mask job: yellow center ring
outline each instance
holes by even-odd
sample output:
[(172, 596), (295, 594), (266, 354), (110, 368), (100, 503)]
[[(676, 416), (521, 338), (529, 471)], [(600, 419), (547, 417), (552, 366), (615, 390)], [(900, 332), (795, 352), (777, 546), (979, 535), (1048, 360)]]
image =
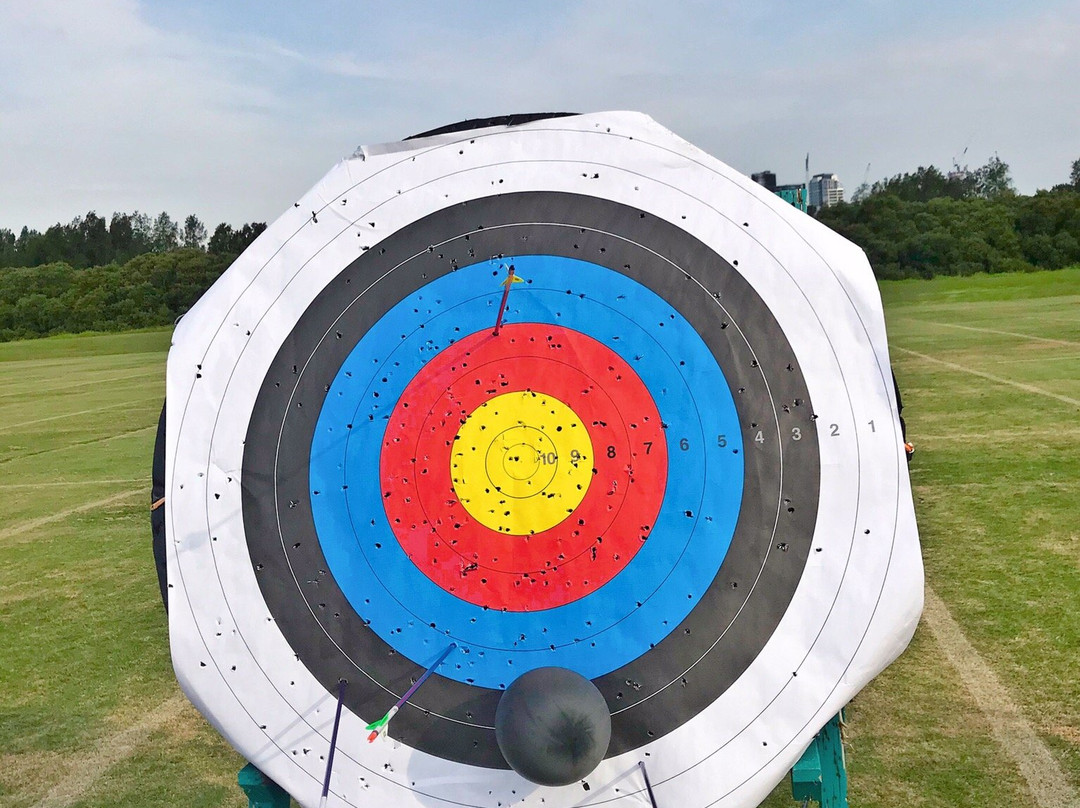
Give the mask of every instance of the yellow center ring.
[(555, 527), (572, 513), (585, 497), (592, 479), (593, 449), (587, 429), (572, 409), (560, 400), (539, 392), (522, 391), (496, 396), (486, 401), (469, 414), (456, 435), (451, 458), (451, 479), (457, 498), (472, 517), (490, 529), (508, 535), (531, 535)]

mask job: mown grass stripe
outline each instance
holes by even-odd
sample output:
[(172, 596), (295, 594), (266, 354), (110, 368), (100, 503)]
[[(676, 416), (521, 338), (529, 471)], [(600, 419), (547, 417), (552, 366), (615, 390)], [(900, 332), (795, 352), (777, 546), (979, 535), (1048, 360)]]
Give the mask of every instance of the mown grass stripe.
[(76, 486), (93, 486), (100, 485), (141, 483), (146, 481), (142, 478), (125, 478), (123, 479), (93, 479), (62, 481), (47, 481), (28, 483), (0, 483), (0, 490), (13, 489), (65, 488)]
[(27, 426), (85, 415), (94, 414), (107, 410), (125, 407), (141, 406), (152, 400), (142, 400), (137, 402), (123, 401), (89, 409), (72, 412), (11, 424), (0, 426), (0, 433), (9, 432)]
[(79, 800), (109, 768), (133, 755), (151, 734), (179, 717), (187, 702), (181, 694), (175, 694), (145, 714), (139, 721), (101, 740), (90, 752), (72, 759), (63, 778), (51, 788), (44, 798), (36, 804), (35, 808), (64, 808)]
[[(76, 388), (90, 386), (99, 386), (132, 379), (146, 379), (150, 371), (147, 369), (139, 372), (116, 376), (96, 378), (56, 385), (39, 385), (40, 392), (36, 391), (39, 396), (42, 392), (48, 394), (71, 390)], [(13, 392), (0, 394), (0, 399), (19, 397), (26, 397), (33, 394), (24, 388)]]
[(925, 591), (924, 619), (948, 661), (959, 674), (966, 688), (985, 717), (995, 739), (1003, 751), (1015, 764), (1028, 785), (1039, 808), (1080, 808), (1080, 801), (1062, 770), (999, 678), (970, 642), (943, 602), (929, 585)]
[(33, 457), (38, 457), (47, 454), (66, 451), (77, 448), (82, 448), (131, 436), (157, 429), (157, 424), (141, 427), (131, 430), (84, 441), (74, 441), (65, 445), (38, 451), (32, 451), (6, 458), (0, 459), (0, 466)]
[(1080, 400), (1045, 390), (1035, 386), (987, 373), (934, 357), (909, 349), (893, 345), (893, 349), (929, 362), (944, 366), (956, 371), (984, 378), (999, 384), (1010, 386), (1031, 393), (1040, 395), (1054, 399), (1073, 406), (1080, 407)]
[(70, 516), (108, 506), (129, 498), (137, 494), (149, 497), (149, 488), (141, 488), (129, 490), (98, 500), (86, 503), (31, 520), (0, 530), (0, 542), (5, 541), (40, 527), (65, 519)]
[(923, 325), (930, 325), (938, 327), (958, 329), (981, 333), (993, 334), (1003, 336), (1007, 336), (1025, 340), (1042, 342), (1071, 347), (1080, 347), (1080, 342), (1076, 341), (1044, 337), (1016, 332), (952, 323), (947, 323), (917, 318), (899, 318), (908, 322)]

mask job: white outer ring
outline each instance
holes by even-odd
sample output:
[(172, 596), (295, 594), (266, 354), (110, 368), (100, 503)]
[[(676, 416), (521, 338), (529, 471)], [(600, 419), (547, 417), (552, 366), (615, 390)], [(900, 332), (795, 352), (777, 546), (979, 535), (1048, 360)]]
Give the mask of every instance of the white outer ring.
[[(317, 804), (335, 701), (297, 660), (270, 617), (252, 569), (243, 530), (240, 491), (243, 441), (260, 385), (284, 339), (320, 291), (366, 247), (425, 215), (466, 199), (524, 190), (559, 191), (602, 197), (641, 209), (685, 229), (734, 264), (758, 292), (791, 341), (820, 421), (821, 496), (812, 554), (787, 612), (761, 653), (729, 690), (693, 720), (651, 745), (606, 761), (590, 776), (591, 790), (536, 788), (513, 773), (455, 764), (389, 742), (367, 745), (362, 719), (344, 711), (330, 804), (354, 805), (387, 798), (397, 805), (529, 803), (549, 807), (641, 799), (636, 764), (647, 752), (650, 776), (661, 804), (748, 806), (757, 804), (785, 774), (821, 725), (906, 646), (922, 607), (922, 573), (910, 491), (896, 416), (881, 303), (862, 251), (640, 114), (609, 113), (546, 120), (527, 125), (454, 134), (367, 150), (339, 164), (295, 206), (269, 227), (177, 327), (169, 359), (166, 488), (171, 642), (177, 677), (190, 699), (238, 749), (306, 806)], [(828, 437), (831, 423), (838, 424), (839, 438)]]

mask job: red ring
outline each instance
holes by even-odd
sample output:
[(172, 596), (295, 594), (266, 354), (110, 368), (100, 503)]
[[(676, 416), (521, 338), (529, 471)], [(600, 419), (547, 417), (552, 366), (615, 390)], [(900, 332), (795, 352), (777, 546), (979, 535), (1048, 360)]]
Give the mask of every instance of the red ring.
[[(646, 539), (662, 503), (666, 484), (667, 452), (660, 416), (644, 383), (622, 358), (598, 341), (577, 331), (542, 323), (504, 325), (497, 337), (488, 331), (474, 333), (443, 350), (423, 367), (404, 389), (389, 419), (380, 464), (385, 512), (394, 533), (407, 555), (426, 576), (446, 591), (476, 605), (513, 611), (532, 611), (551, 608), (577, 600), (609, 582), (631, 560)], [(458, 500), (451, 481), (450, 448), (465, 417), (493, 396), (525, 390), (541, 392), (571, 407), (589, 431), (594, 457), (593, 481), (579, 506), (560, 525), (529, 536), (510, 536), (494, 531), (472, 518)]]

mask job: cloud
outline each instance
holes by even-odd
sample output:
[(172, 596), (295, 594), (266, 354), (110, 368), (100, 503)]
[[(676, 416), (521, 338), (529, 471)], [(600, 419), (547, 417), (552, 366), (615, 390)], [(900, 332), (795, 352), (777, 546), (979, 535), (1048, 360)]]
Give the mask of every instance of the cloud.
[(553, 24), (530, 27), (496, 25), (468, 32), (469, 48), (457, 30), (429, 39), (409, 40), (409, 54), (395, 56), (394, 67), (403, 82), (399, 104), (387, 107), (390, 119), (410, 115), (413, 131), (461, 118), (530, 110), (640, 109), (742, 171), (775, 168), (788, 182), (801, 179), (804, 154), (811, 152), (812, 171), (836, 171), (853, 191), (870, 163), (872, 179), (934, 163), (945, 168), (968, 147), (968, 159), (976, 166), (996, 152), (1010, 164), (1020, 189), (1027, 192), (1062, 181), (1079, 146), (1073, 133), (1080, 130), (1080, 105), (1068, 102), (1070, 77), (1080, 74), (1080, 4), (1072, 2), (1034, 13), (1030, 6), (950, 3), (940, 7), (917, 3), (904, 9), (851, 3), (814, 15), (776, 3), (750, 6), (732, 3), (659, 5), (654, 3), (595, 0), (552, 12)]
[[(172, 208), (175, 215), (196, 211), (212, 219), (215, 209), (238, 211), (241, 196), (248, 199), (260, 190), (260, 173), (272, 178), (275, 164), (291, 166), (290, 104), (267, 81), (255, 80), (242, 69), (243, 57), (178, 34), (169, 34), (146, 23), (136, 3), (126, 0), (98, 2), (37, 2), (5, 7), (0, 25), (0, 73), (3, 77), (4, 126), (0, 127), (0, 172), (5, 178), (5, 197), (0, 203), (0, 225), (49, 225), (59, 209), (72, 212)], [(261, 189), (280, 185), (266, 182)]]
[(891, 4), (842, 2), (824, 10), (778, 3), (696, 2), (662, 5), (642, 0), (595, 0), (506, 7), (466, 3), (452, 9), (405, 3), (375, 15), (348, 4), (317, 18), (300, 11), (212, 4), (201, 17), (166, 2), (152, 7), (130, 0), (49, 0), (0, 6), (0, 226), (44, 226), (90, 210), (168, 210), (177, 218), (195, 211), (209, 224), (273, 218), (355, 145), (389, 140), (465, 118), (520, 112), (639, 109), (744, 172), (772, 168), (787, 182), (801, 178), (803, 155), (811, 151), (812, 170), (836, 171), (852, 190), (872, 163), (871, 179), (933, 163), (944, 167), (967, 146), (974, 165), (998, 151), (1024, 192), (1060, 182), (1079, 153), (1080, 105), (1072, 103), (1074, 77), (1080, 74), (1080, 6), (1075, 0), (1041, 11), (1006, 3)]
[[(1021, 22), (1003, 21), (972, 30), (947, 29), (896, 39), (884, 45), (831, 55), (811, 70), (797, 65), (765, 71), (751, 81), (749, 93), (755, 100), (756, 122), (752, 113), (737, 131), (744, 142), (771, 143), (778, 153), (792, 154), (787, 166), (799, 169), (803, 152), (812, 152), (812, 169), (839, 171), (851, 191), (861, 180), (867, 162), (872, 164), (871, 180), (933, 163), (945, 169), (968, 148), (967, 160), (978, 166), (996, 152), (1010, 165), (1019, 188), (1026, 193), (1064, 181), (1070, 161), (1080, 155), (1080, 106), (1069, 101), (1071, 78), (1080, 75), (1080, 21), (1074, 13), (1050, 12)], [(784, 130), (783, 138), (770, 134), (770, 130)]]

